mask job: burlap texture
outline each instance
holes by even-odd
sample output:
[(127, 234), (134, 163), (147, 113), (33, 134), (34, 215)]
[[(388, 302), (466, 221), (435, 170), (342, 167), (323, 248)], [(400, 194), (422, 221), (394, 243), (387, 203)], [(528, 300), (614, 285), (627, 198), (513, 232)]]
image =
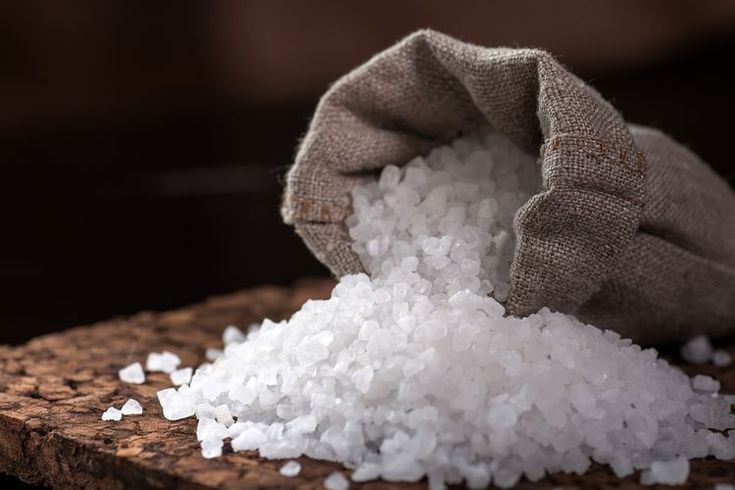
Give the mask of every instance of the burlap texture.
[(543, 188), (519, 210), (515, 222), (517, 242), (511, 273), (511, 287), (506, 305), (510, 314), (525, 315), (544, 307), (575, 314), (602, 327), (612, 328), (641, 342), (680, 340), (698, 331), (717, 336), (735, 327), (735, 196), (726, 183), (690, 152), (655, 130), (627, 126), (620, 114), (595, 91), (566, 70), (546, 52), (529, 49), (490, 49), (467, 44), (433, 31), (420, 31), (399, 42), (336, 82), (322, 98), (288, 175), (282, 211), (285, 222), (293, 224), (313, 253), (337, 275), (362, 271), (361, 263), (352, 250), (343, 221), (351, 212), (349, 192), (354, 185), (388, 164), (400, 165), (478, 125), (489, 125), (529, 151), (540, 153)]

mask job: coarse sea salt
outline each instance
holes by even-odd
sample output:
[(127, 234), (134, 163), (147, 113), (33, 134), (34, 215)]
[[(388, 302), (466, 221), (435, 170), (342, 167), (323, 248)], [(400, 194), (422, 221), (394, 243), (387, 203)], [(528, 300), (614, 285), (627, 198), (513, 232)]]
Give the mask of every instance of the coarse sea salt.
[(169, 374), (175, 371), (181, 362), (179, 356), (168, 351), (165, 351), (160, 353), (154, 352), (149, 353), (146, 362), (146, 369), (150, 372), (161, 372)]
[(209, 438), (201, 441), (202, 455), (205, 459), (210, 459), (218, 457), (222, 455), (223, 447), (224, 444), (222, 439), (216, 438)]
[(324, 482), (324, 486), (326, 490), (347, 490), (349, 487), (349, 482), (343, 474), (339, 472), (333, 472), (325, 478)]
[(120, 421), (122, 417), (121, 411), (113, 407), (110, 407), (102, 414), (101, 419), (104, 421)]
[(139, 362), (135, 362), (118, 371), (119, 379), (124, 382), (128, 383), (137, 384), (141, 384), (145, 382), (145, 374), (143, 370), (142, 366)]
[(286, 463), (279, 469), (279, 473), (283, 476), (288, 477), (295, 477), (300, 473), (301, 469), (301, 464), (296, 461), (291, 460)]
[(683, 359), (690, 364), (703, 364), (711, 360), (713, 353), (713, 349), (710, 341), (706, 335), (699, 335), (692, 338), (681, 347), (680, 352)]
[(713, 350), (711, 342), (707, 336), (703, 335), (699, 335), (692, 338), (681, 347), (680, 354), (685, 361), (691, 364), (703, 364), (710, 361), (717, 367), (725, 367), (732, 363), (731, 355), (727, 351), (719, 349)]
[(176, 370), (170, 373), (170, 377), (171, 381), (174, 386), (178, 386), (189, 383), (191, 379), (194, 370), (190, 367), (180, 369)]
[(732, 361), (731, 356), (727, 351), (721, 350), (714, 350), (712, 357), (712, 362), (715, 366), (720, 367), (725, 367), (731, 364)]
[(143, 412), (143, 408), (137, 400), (133, 399), (128, 399), (122, 407), (121, 410), (122, 415), (141, 415)]
[[(352, 191), (354, 215), (345, 220), (355, 249), (369, 274), (343, 276), (327, 301), (309, 301), (286, 322), (264, 321), (242, 338), (232, 330), (226, 331), (224, 350), (196, 370), (189, 385), (158, 392), (166, 418), (198, 417), (197, 435), (206, 458), (220, 454), (222, 441), (230, 438), (233, 451), (258, 450), (264, 458), (294, 458), (302, 455), (346, 464), (355, 482), (376, 479), (415, 481), (427, 476), (431, 489), (464, 482), (471, 487), (513, 487), (523, 476), (533, 482), (552, 472), (584, 473), (593, 461), (609, 465), (620, 478), (642, 469), (645, 480), (682, 479), (687, 459), (711, 455), (724, 459), (735, 457), (735, 419), (730, 413), (731, 397), (718, 394), (712, 380), (693, 381), (651, 350), (546, 308), (525, 318), (506, 316), (502, 303), (510, 288), (509, 274), (514, 250), (513, 216), (541, 186), (537, 161), (497, 134), (477, 133), (415, 159), (402, 168), (387, 166), (376, 181), (366, 180)], [(712, 357), (700, 340), (683, 356), (696, 360)], [(347, 488), (345, 477), (329, 477), (329, 489)]]
[(687, 481), (689, 473), (689, 462), (686, 458), (680, 457), (669, 461), (653, 461), (650, 466), (641, 473), (640, 483), (644, 485), (662, 484), (669, 485), (681, 485)]
[(246, 340), (246, 336), (238, 327), (233, 325), (228, 325), (225, 329), (222, 336), (223, 344), (225, 345), (242, 343)]
[(719, 391), (720, 387), (720, 382), (716, 380), (709, 376), (703, 375), (696, 375), (692, 380), (692, 386), (694, 390), (706, 392), (715, 392)]
[(157, 392), (157, 397), (162, 408), (164, 417), (170, 420), (177, 420), (189, 417), (195, 414), (195, 405), (190, 393), (181, 389), (188, 386), (184, 385), (178, 389), (172, 388), (165, 389)]

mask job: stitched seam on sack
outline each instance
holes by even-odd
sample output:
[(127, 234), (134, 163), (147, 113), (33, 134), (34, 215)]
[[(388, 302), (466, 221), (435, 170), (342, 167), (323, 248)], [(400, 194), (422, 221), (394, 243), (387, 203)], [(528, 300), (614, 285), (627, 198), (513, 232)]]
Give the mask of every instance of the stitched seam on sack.
[[(580, 134), (564, 134), (550, 137), (542, 146), (540, 153), (541, 159), (545, 160), (555, 153), (570, 156), (581, 153), (593, 158), (613, 163), (622, 163), (637, 174), (642, 176), (645, 172), (645, 155), (634, 147), (633, 142), (630, 149), (624, 148), (624, 144), (595, 138)], [(581, 143), (577, 148), (569, 146)]]
[(352, 211), (351, 204), (346, 204), (342, 202), (332, 200), (319, 202), (314, 202), (307, 198), (305, 199), (294, 199), (289, 205), (286, 211), (290, 221), (302, 221), (320, 223), (337, 223), (342, 221), (347, 218)]

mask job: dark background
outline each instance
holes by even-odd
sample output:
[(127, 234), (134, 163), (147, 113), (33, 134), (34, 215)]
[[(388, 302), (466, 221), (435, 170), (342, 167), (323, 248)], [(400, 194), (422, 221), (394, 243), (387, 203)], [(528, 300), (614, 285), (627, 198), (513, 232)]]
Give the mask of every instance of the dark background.
[[(28, 0), (0, 3), (0, 343), (18, 343), (44, 333), (148, 309), (168, 309), (213, 295), (265, 283), (288, 284), (300, 277), (326, 273), (279, 217), (280, 182), (318, 99), (331, 81), (418, 27), (432, 27), (479, 44), (547, 48), (618, 107), (629, 121), (660, 127), (700, 154), (733, 184), (735, 175), (732, 152), (735, 110), (735, 3), (729, 0), (483, 1), (281, 1), (139, 2), (135, 1), (57, 2)], [(4, 489), (18, 484), (13, 479), (0, 477)]]
[(628, 120), (660, 127), (691, 147), (733, 182), (735, 175), (731, 154), (735, 103), (733, 69), (735, 1), (539, 1), (489, 2), (373, 1), (366, 3), (333, 1), (157, 2), (54, 2), (26, 0), (0, 3), (0, 343), (17, 343), (42, 333), (148, 309), (166, 309), (200, 300), (207, 296), (265, 283), (288, 284), (301, 276), (327, 274), (279, 217), (280, 181), (319, 97), (331, 81), (418, 27), (432, 27), (480, 44), (542, 47), (548, 49), (616, 105)]

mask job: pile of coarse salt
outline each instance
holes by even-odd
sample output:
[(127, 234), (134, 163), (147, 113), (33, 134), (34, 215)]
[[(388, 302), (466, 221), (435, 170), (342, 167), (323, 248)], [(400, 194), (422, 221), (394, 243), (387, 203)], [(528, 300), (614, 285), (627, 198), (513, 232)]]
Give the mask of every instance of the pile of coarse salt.
[[(228, 438), (233, 450), (258, 450), (264, 458), (294, 458), (302, 455), (344, 463), (355, 482), (377, 479), (415, 481), (427, 476), (431, 489), (463, 481), (470, 487), (512, 487), (523, 475), (533, 482), (554, 471), (584, 473), (593, 461), (606, 464), (621, 478), (641, 468), (644, 483), (686, 481), (690, 458), (713, 455), (721, 459), (735, 457), (734, 417), (730, 415), (730, 398), (718, 395), (711, 379), (699, 379), (694, 386), (685, 374), (658, 358), (655, 350), (642, 348), (610, 331), (602, 331), (566, 315), (544, 309), (526, 318), (507, 317), (501, 302), (509, 290), (509, 271), (514, 247), (512, 225), (514, 213), (540, 187), (537, 162), (499, 135), (484, 133), (460, 139), (402, 167), (384, 168), (378, 182), (367, 182), (353, 190), (354, 215), (346, 220), (355, 248), (369, 273), (342, 277), (328, 301), (308, 301), (290, 320), (277, 323), (266, 320), (245, 337), (226, 331), (224, 352), (212, 363), (198, 367), (189, 384), (158, 394), (167, 418), (196, 415), (199, 420), (197, 434), (206, 457), (218, 456)], [(335, 488), (346, 487), (339, 475), (328, 482)]]

